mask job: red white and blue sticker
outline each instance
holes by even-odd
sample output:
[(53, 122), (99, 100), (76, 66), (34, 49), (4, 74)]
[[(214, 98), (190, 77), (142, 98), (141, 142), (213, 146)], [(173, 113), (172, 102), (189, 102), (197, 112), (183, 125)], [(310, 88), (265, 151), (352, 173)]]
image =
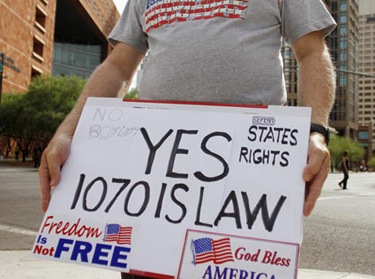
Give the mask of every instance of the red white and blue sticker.
[(81, 264), (89, 264), (116, 270), (129, 271), (129, 257), (132, 252), (132, 241), (133, 227), (129, 226), (123, 226), (116, 222), (99, 225), (97, 221), (78, 218), (69, 218), (62, 216), (50, 215), (46, 215), (44, 219), (39, 233), (32, 250), (34, 256), (67, 262), (75, 262)]
[(208, 279), (221, 278), (263, 279), (286, 279), (297, 278), (297, 272), (299, 248), (299, 244), (280, 242), (246, 237), (234, 236), (192, 230), (188, 230), (186, 236), (181, 260), (177, 278), (181, 279), (196, 278)]
[(145, 14), (146, 26), (146, 31), (148, 34), (151, 30), (156, 29), (166, 24), (171, 24), (175, 22), (183, 22), (191, 20), (199, 20), (217, 17), (244, 19), (247, 7), (248, 0), (187, 0), (183, 1), (177, 0), (148, 0)]

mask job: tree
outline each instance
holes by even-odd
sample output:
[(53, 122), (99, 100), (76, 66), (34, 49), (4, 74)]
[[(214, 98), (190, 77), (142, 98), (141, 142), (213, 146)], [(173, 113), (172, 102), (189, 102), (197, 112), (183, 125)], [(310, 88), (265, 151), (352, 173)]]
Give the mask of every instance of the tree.
[(139, 92), (137, 88), (134, 88), (130, 90), (124, 97), (124, 99), (139, 99)]
[(83, 88), (86, 81), (78, 77), (58, 76), (45, 78), (39, 77), (33, 80), (29, 88), (28, 92), (24, 95), (25, 101), (28, 105), (25, 111), (27, 114), (36, 113), (29, 123), (33, 125), (34, 134), (38, 139), (43, 140), (46, 145), (55, 131), (71, 110), (75, 104)]
[(5, 157), (7, 158), (11, 149), (12, 140), (13, 136), (17, 134), (17, 127), (23, 123), (20, 120), (19, 115), (21, 114), (23, 105), (22, 104), (21, 95), (17, 94), (4, 93), (2, 97), (2, 107), (1, 112), (0, 125), (5, 127), (5, 130), (2, 135), (1, 140), (6, 147), (5, 150)]
[(344, 151), (347, 150), (349, 151), (349, 157), (350, 161), (356, 164), (360, 161), (363, 160), (365, 152), (363, 147), (354, 142), (349, 138), (345, 137), (333, 136), (329, 144), (328, 148), (330, 152), (331, 156), (331, 160), (334, 167), (336, 167), (340, 165)]
[(77, 100), (83, 88), (85, 81), (78, 77), (59, 76), (53, 77), (40, 77), (33, 79), (33, 80), (27, 92), (23, 94), (4, 94), (2, 114), (0, 123), (6, 126), (4, 135), (19, 143), (24, 159), (28, 156), (34, 142), (40, 142), (45, 148), (57, 128), (73, 107)]
[(372, 158), (372, 159), (367, 162), (368, 167), (373, 170), (374, 170), (375, 166), (375, 157)]

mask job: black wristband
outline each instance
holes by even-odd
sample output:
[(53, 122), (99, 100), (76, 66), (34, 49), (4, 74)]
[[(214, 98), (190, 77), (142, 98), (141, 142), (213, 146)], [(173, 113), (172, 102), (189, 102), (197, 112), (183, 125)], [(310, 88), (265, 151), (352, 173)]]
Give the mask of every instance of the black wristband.
[(316, 132), (321, 134), (325, 137), (325, 141), (327, 145), (329, 144), (330, 136), (329, 130), (328, 128), (316, 123), (311, 123), (310, 129), (310, 133)]

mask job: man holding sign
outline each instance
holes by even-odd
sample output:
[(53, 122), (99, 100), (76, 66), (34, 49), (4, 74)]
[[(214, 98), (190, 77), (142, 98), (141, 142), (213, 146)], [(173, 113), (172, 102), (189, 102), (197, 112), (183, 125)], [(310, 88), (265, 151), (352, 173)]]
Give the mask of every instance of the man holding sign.
[(286, 94), (280, 50), (282, 36), (291, 45), (299, 63), (299, 105), (312, 107), (312, 127), (310, 138), (307, 164), (303, 172), (303, 178), (306, 182), (306, 192), (304, 212), (306, 217), (310, 214), (319, 196), (328, 172), (329, 162), (327, 125), (329, 112), (334, 98), (335, 78), (329, 53), (323, 38), (333, 30), (335, 23), (321, 0), (190, 0), (182, 2), (177, 0), (129, 0), (120, 20), (110, 35), (109, 40), (114, 46), (113, 52), (94, 72), (88, 81), (75, 107), (59, 128), (43, 154), (40, 169), (40, 178), (42, 202), (42, 211), (46, 211), (49, 204), (51, 189), (60, 182), (60, 170), (70, 152), (71, 141), (84, 105), (88, 97), (116, 97), (124, 81), (129, 85), (140, 63), (147, 53), (142, 80), (139, 87), (141, 99), (260, 105), (283, 105), (286, 100)]

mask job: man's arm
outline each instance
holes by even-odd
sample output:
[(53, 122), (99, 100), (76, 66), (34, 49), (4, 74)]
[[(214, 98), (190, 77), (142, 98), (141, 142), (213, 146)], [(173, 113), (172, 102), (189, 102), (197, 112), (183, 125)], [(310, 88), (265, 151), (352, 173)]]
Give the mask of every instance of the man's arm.
[(44, 213), (47, 209), (50, 198), (51, 188), (57, 185), (60, 179), (60, 170), (69, 155), (71, 142), (74, 133), (80, 116), (87, 98), (90, 97), (116, 97), (124, 81), (129, 84), (145, 54), (131, 46), (123, 43), (118, 43), (110, 55), (93, 73), (87, 82), (75, 106), (57, 130), (55, 134), (42, 156), (39, 172), (41, 197), (41, 206)]
[[(335, 75), (329, 52), (325, 44), (322, 32), (318, 31), (306, 35), (297, 40), (292, 46), (299, 65), (299, 74), (298, 78), (299, 84), (299, 106), (307, 106), (312, 108), (312, 116), (311, 121), (324, 126), (328, 126), (328, 120), (330, 111), (334, 100), (335, 88)], [(306, 216), (310, 215), (319, 196), (328, 174), (330, 158), (329, 153), (324, 136), (318, 133), (312, 133), (310, 137), (308, 155), (308, 162), (303, 173), (303, 177), (307, 184), (306, 191), (304, 214)]]

